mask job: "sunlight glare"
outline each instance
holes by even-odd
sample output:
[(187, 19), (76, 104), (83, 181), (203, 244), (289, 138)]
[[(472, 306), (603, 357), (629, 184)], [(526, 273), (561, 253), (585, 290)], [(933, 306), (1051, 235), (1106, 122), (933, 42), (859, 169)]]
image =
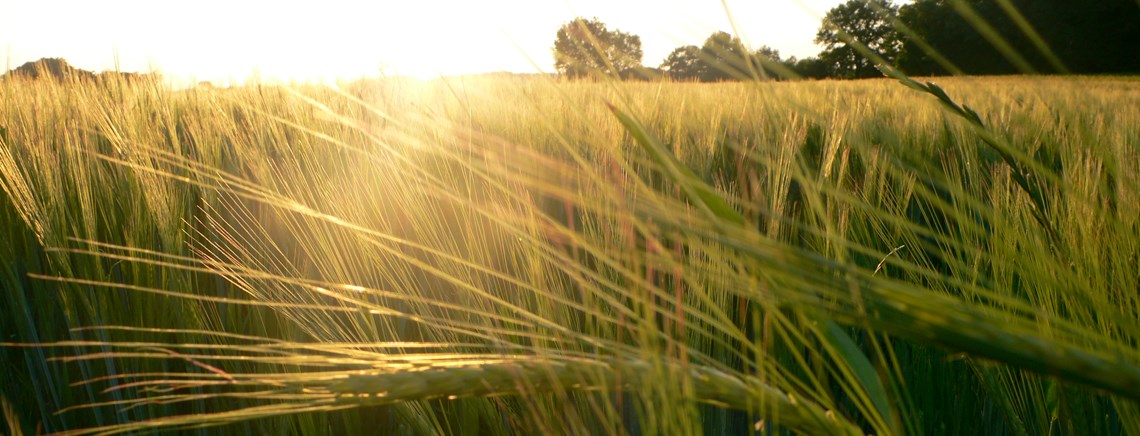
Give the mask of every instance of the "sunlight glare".
[[(552, 71), (551, 47), (557, 27), (576, 16), (597, 17), (611, 27), (642, 36), (646, 66), (656, 66), (676, 46), (699, 43), (715, 30), (733, 31), (721, 1), (694, 2), (677, 0), (612, 2), (597, 0), (573, 0), (463, 2), (447, 0), (412, 2), (366, 2), (339, 0), (305, 4), (259, 0), (244, 1), (152, 2), (137, 0), (112, 0), (105, 2), (50, 0), (31, 2), (0, 0), (0, 52), (10, 68), (44, 57), (62, 57), (76, 67), (94, 70), (161, 71), (165, 76), (187, 81), (210, 80), (224, 84), (241, 82), (248, 78), (270, 81), (307, 81), (387, 75), (433, 78), (438, 76), (503, 71), (527, 73)], [(810, 56), (818, 50), (811, 42), (821, 14), (840, 0), (780, 0), (756, 3), (738, 0), (727, 3), (745, 41), (754, 46), (770, 45), (786, 55)]]

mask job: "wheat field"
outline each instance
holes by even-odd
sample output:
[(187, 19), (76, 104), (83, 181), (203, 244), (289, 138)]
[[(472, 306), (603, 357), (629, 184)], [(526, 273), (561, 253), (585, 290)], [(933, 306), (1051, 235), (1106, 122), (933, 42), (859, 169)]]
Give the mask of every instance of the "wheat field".
[(10, 433), (170, 431), (333, 434), (741, 434), (753, 432), (824, 434), (1111, 434), (1140, 432), (1140, 321), (1140, 81), (1130, 77), (1010, 77), (938, 78), (936, 86), (908, 79), (739, 83), (562, 82), (546, 77), (467, 77), (426, 81), (392, 78), (324, 86), (268, 86), (172, 89), (159, 83), (0, 82), (0, 294), (0, 392)]

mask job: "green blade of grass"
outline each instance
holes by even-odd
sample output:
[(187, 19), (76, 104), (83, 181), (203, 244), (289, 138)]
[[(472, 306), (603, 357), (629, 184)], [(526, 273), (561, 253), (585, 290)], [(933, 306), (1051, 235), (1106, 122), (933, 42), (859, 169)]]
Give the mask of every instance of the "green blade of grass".
[[(636, 141), (689, 197), (690, 201), (696, 202), (712, 214), (711, 218), (730, 225), (744, 227), (744, 217), (737, 211), (713, 188), (699, 178), (673, 156), (664, 145), (646, 130), (637, 120), (611, 104), (610, 109)], [(842, 363), (851, 369), (864, 393), (868, 396), (876, 411), (880, 414), (879, 418), (887, 422), (898, 422), (890, 419), (892, 415), (889, 399), (882, 381), (874, 370), (869, 358), (857, 347), (852, 339), (832, 320), (809, 310), (808, 315), (813, 321), (822, 325), (823, 333), (821, 337), (827, 340), (842, 359)]]

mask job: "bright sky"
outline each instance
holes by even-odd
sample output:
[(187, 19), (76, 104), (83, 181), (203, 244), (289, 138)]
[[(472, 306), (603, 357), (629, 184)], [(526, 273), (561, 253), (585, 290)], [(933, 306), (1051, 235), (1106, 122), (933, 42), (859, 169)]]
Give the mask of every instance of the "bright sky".
[(725, 10), (726, 3), (744, 41), (751, 46), (769, 45), (785, 56), (807, 57), (820, 51), (812, 42), (823, 13), (843, 0), (677, 0), (441, 0), (369, 1), (329, 0), (302, 2), (255, 0), (0, 0), (0, 59), (9, 69), (43, 57), (62, 57), (76, 67), (97, 71), (119, 68), (125, 71), (158, 71), (175, 80), (211, 80), (225, 84), (254, 76), (271, 80), (306, 80), (401, 74), (423, 77), (497, 71), (530, 72), (553, 70), (551, 49), (557, 28), (577, 16), (597, 17), (608, 26), (641, 36), (647, 66), (657, 66), (672, 49), (687, 44), (698, 45), (717, 29), (735, 33)]

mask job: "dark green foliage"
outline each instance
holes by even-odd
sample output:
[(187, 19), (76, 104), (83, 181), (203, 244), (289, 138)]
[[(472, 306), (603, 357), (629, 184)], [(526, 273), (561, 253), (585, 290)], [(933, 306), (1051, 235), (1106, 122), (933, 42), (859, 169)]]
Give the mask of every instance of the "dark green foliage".
[(823, 79), (831, 76), (832, 72), (828, 62), (818, 57), (808, 57), (810, 58), (801, 59), (791, 63), (791, 68), (799, 77), (807, 79)]
[[(628, 79), (648, 78), (664, 75), (674, 80), (710, 82), (780, 78), (829, 78), (852, 79), (882, 77), (875, 64), (891, 65), (915, 76), (958, 74), (992, 75), (997, 74), (1034, 73), (1122, 74), (1140, 72), (1140, 1), (1112, 0), (1088, 3), (1062, 0), (919, 0), (901, 5), (891, 0), (850, 0), (828, 11), (814, 41), (826, 47), (819, 55), (803, 59), (781, 59), (778, 52), (766, 46), (750, 53), (738, 38), (723, 31), (710, 35), (701, 46), (687, 45), (673, 49), (656, 71), (640, 69), (640, 39), (621, 32), (607, 30), (601, 22), (579, 18), (561, 27), (555, 47), (556, 69), (568, 77), (581, 77), (593, 72)], [(599, 35), (591, 40), (584, 35)]]
[[(920, 0), (899, 6), (888, 0), (851, 0), (829, 11), (815, 41), (827, 47), (818, 57), (826, 67), (825, 75), (838, 78), (880, 77), (869, 52), (879, 56), (884, 63), (895, 66), (912, 75), (1049, 73), (1118, 74), (1140, 72), (1140, 3), (1130, 0), (1079, 2), (1063, 0)], [(796, 69), (802, 76), (811, 77), (821, 74), (806, 64)]]
[(627, 76), (640, 67), (643, 55), (640, 37), (615, 29), (611, 30), (596, 18), (588, 20), (580, 17), (565, 24), (558, 30), (553, 49), (556, 70), (562, 75), (573, 78), (578, 78), (598, 75), (607, 76)]
[(880, 76), (873, 60), (856, 48), (854, 40), (890, 63), (898, 54), (900, 43), (898, 35), (892, 25), (892, 21), (898, 9), (888, 0), (851, 0), (830, 10), (825, 17), (823, 25), (818, 31), (815, 42), (827, 48), (819, 56), (829, 67), (833, 77), (844, 78), (864, 78)]
[(661, 65), (661, 69), (671, 78), (675, 80), (699, 80), (702, 76), (706, 65), (702, 60), (700, 54), (700, 48), (692, 45), (675, 48), (666, 58)]
[[(918, 40), (923, 41), (966, 74), (1005, 74), (1031, 72), (1048, 73), (1127, 73), (1140, 71), (1140, 4), (1132, 0), (1110, 0), (1091, 2), (1060, 0), (919, 0), (899, 8), (899, 19), (915, 33), (904, 39), (898, 66), (912, 75), (941, 75), (951, 73), (920, 48)], [(1024, 58), (1024, 66), (996, 47), (979, 29), (988, 27), (1020, 57)], [(1017, 16), (1024, 18), (1035, 35), (1026, 32), (1017, 25)], [(969, 19), (964, 13), (976, 16)]]
[(789, 66), (783, 65), (777, 50), (764, 46), (753, 52), (749, 52), (739, 38), (725, 32), (715, 32), (707, 38), (701, 47), (690, 45), (676, 48), (669, 54), (661, 65), (661, 70), (674, 80), (712, 82), (765, 79), (785, 77)]
[(756, 64), (751, 53), (747, 52), (740, 39), (725, 32), (716, 32), (706, 39), (700, 50), (700, 58), (707, 66), (701, 70), (700, 80), (704, 82), (712, 82), (753, 77)]

